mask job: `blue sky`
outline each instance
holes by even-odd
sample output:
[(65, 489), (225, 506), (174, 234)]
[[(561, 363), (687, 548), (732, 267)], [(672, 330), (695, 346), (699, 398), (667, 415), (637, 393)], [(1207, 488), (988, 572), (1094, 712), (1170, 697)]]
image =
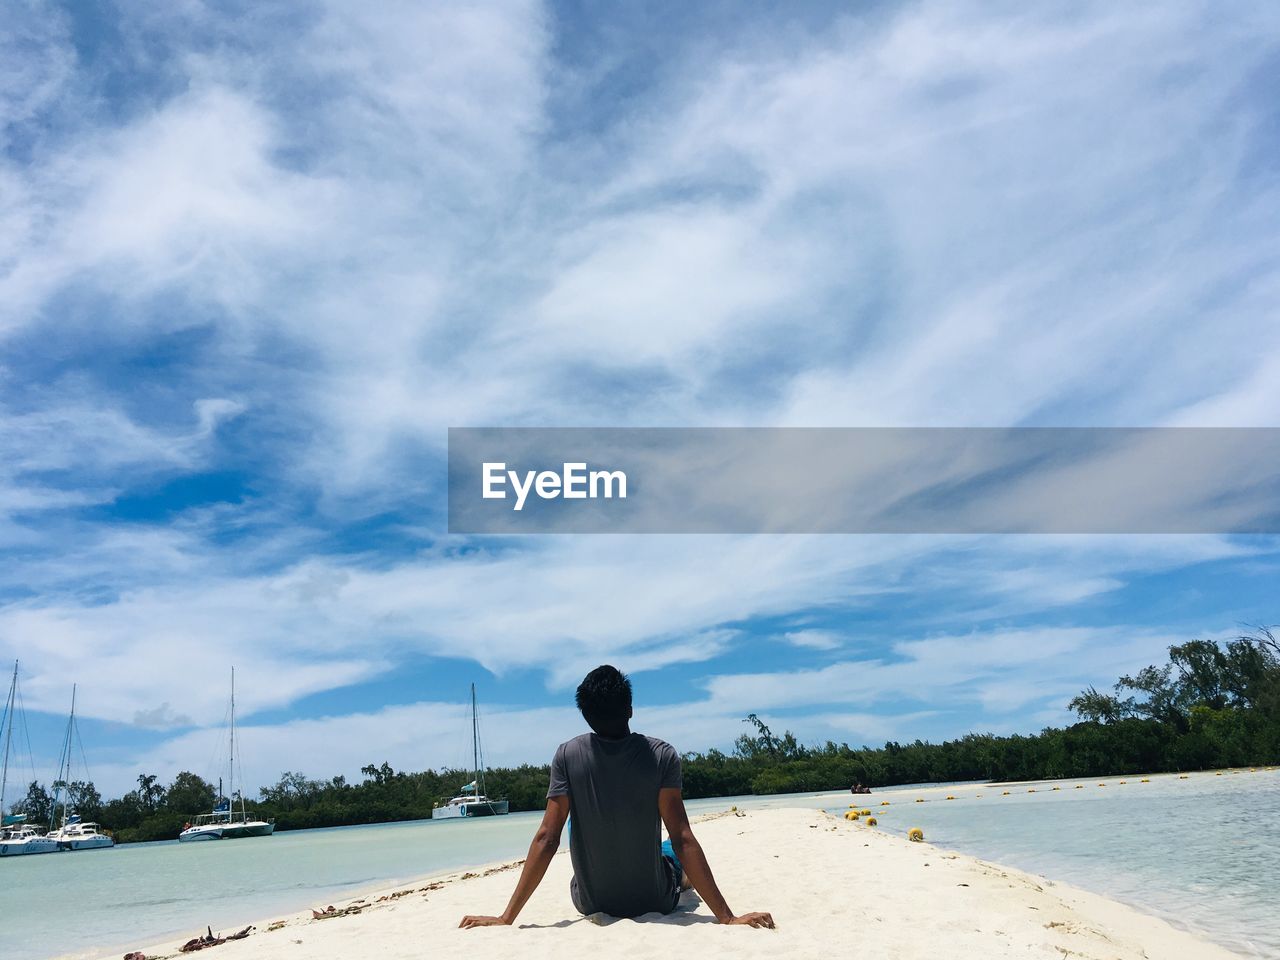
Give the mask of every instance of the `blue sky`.
[(324, 777), (383, 760), (414, 770), (464, 760), (466, 685), (479, 683), (493, 762), (540, 761), (579, 726), (570, 702), (577, 677), (604, 660), (634, 673), (640, 727), (690, 750), (732, 743), (749, 711), (810, 741), (878, 742), (1060, 724), (1072, 693), (1158, 659), (1167, 644), (1274, 620), (1280, 543), (1265, 537), (451, 537), (445, 534), (444, 443), (450, 425), (1276, 426), (1280, 408), (1278, 12), (1259, 4), (1066, 4), (682, 5), (604, 10), (589, 4), (179, 4), (20, 4), (0, 44), (0, 656), (21, 659), (38, 774), (51, 773), (71, 684), (77, 681), (90, 771), (108, 793), (125, 789), (139, 772), (206, 771), (225, 710), (228, 667), (237, 665), (246, 776), (264, 784), (286, 768)]

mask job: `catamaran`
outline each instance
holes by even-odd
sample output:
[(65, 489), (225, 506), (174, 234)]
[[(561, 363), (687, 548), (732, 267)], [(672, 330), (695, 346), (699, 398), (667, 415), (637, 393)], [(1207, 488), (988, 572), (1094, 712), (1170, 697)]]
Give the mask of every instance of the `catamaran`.
[(4, 814), (4, 795), (6, 790), (13, 731), (16, 724), (16, 712), (19, 708), (18, 679), (18, 661), (15, 662), (10, 689), (0, 721), (4, 742), (3, 762), (0, 766), (0, 857), (57, 852), (62, 849), (57, 842), (41, 835), (33, 826), (26, 823), (27, 814)]
[(234, 802), (237, 794), (234, 788), (235, 764), (235, 702), (234, 669), (232, 667), (229, 736), (229, 775), (226, 796), (222, 792), (222, 781), (219, 779), (219, 798), (211, 813), (198, 815), (193, 823), (188, 823), (177, 837), (182, 842), (269, 836), (274, 832), (274, 820), (250, 819), (247, 814), (242, 790), (239, 796), (239, 812), (234, 811)]
[(58, 842), (38, 833), (34, 827), (20, 822), (0, 830), (0, 857), (58, 852), (63, 849)]
[(471, 695), (473, 744), (473, 780), (460, 788), (460, 794), (433, 808), (432, 819), (442, 819), (502, 815), (509, 814), (509, 803), (507, 799), (491, 800), (484, 793), (484, 772), (479, 737), (475, 685), (471, 684)]
[(79, 850), (108, 848), (114, 846), (115, 842), (112, 836), (97, 823), (82, 820), (78, 814), (73, 814), (68, 817), (64, 816), (61, 826), (56, 830), (49, 832), (46, 837), (54, 841), (65, 850)]
[(71, 770), (74, 745), (80, 741), (75, 718), (76, 686), (73, 685), (71, 708), (63, 744), (58, 774), (55, 780), (55, 793), (51, 816), (55, 816), (61, 803), (61, 820), (58, 828), (45, 835), (67, 851), (108, 848), (114, 846), (114, 838), (96, 823), (83, 821), (79, 814), (71, 808)]

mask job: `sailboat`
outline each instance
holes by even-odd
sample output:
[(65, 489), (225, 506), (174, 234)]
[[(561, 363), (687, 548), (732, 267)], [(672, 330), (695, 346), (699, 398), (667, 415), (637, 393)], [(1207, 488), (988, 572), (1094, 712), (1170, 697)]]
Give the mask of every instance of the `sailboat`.
[(229, 773), (227, 794), (223, 796), (221, 777), (219, 781), (219, 798), (211, 813), (198, 815), (193, 823), (188, 823), (177, 837), (180, 842), (198, 841), (270, 836), (274, 830), (274, 820), (267, 821), (248, 818), (242, 791), (239, 796), (239, 813), (234, 808), (236, 793), (234, 787), (235, 765), (235, 699), (234, 668), (232, 668), (229, 734)]
[(56, 842), (62, 849), (69, 850), (102, 849), (114, 846), (114, 839), (96, 823), (83, 821), (77, 812), (70, 808), (70, 789), (73, 746), (78, 740), (78, 730), (75, 719), (76, 685), (73, 684), (71, 708), (63, 744), (58, 773), (55, 779), (55, 794), (51, 817), (56, 815), (61, 801), (61, 820), (58, 829), (49, 831), (47, 838)]
[(3, 729), (4, 749), (3, 762), (0, 766), (0, 857), (58, 852), (61, 848), (57, 842), (41, 835), (33, 826), (26, 823), (27, 814), (4, 814), (4, 798), (7, 782), (13, 732), (16, 722), (16, 712), (19, 706), (18, 689), (18, 661), (15, 662), (11, 684), (0, 725)]
[(484, 816), (504, 815), (509, 813), (509, 802), (505, 799), (491, 801), (484, 793), (484, 774), (479, 743), (478, 722), (475, 685), (471, 684), (471, 695), (473, 746), (473, 768), (474, 780), (460, 788), (460, 794), (433, 808), (432, 819), (443, 819)]

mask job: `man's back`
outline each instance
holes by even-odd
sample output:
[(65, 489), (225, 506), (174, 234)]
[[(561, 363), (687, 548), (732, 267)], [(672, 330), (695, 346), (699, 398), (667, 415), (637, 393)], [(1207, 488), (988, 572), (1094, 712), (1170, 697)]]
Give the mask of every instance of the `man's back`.
[[(603, 912), (629, 918), (654, 911), (668, 913), (677, 907), (682, 872), (719, 923), (774, 928), (772, 917), (764, 911), (735, 915), (719, 890), (704, 853), (691, 828), (681, 794), (680, 759), (666, 742), (631, 733), (632, 695), (630, 680), (615, 667), (605, 664), (589, 672), (576, 691), (575, 702), (593, 733), (562, 743), (553, 760), (547, 806), (507, 907), (500, 916), (466, 915), (460, 924), (463, 928), (513, 924), (551, 864), (567, 822), (571, 832), (571, 856), (575, 874), (571, 889), (574, 905), (584, 914)], [(659, 855), (660, 823), (665, 823), (672, 839), (669, 856)]]
[(633, 733), (614, 741), (590, 732), (560, 745), (553, 760), (548, 798), (567, 795), (570, 801), (570, 839), (574, 878), (571, 891), (576, 907), (584, 914), (603, 912), (629, 918), (653, 911), (671, 912), (679, 896), (678, 880), (660, 854), (659, 789), (681, 787), (680, 760), (673, 747), (663, 741)]

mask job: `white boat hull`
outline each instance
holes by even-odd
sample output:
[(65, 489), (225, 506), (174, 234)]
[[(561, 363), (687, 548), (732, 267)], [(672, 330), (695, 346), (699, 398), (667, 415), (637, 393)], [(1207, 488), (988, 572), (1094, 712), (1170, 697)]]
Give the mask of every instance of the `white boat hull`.
[(73, 851), (78, 850), (101, 849), (109, 848), (114, 846), (114, 840), (104, 835), (97, 835), (64, 839), (57, 839), (57, 843), (64, 849)]
[(506, 799), (495, 801), (471, 801), (463, 803), (452, 803), (448, 805), (434, 808), (432, 812), (432, 819), (447, 819), (502, 815), (509, 813), (509, 803)]
[(219, 823), (200, 825), (183, 830), (177, 839), (181, 842), (188, 842), (270, 836), (274, 830), (274, 822), (248, 821), (246, 822)]
[(43, 837), (29, 838), (0, 841), (0, 856), (10, 856), (31, 855), (58, 852), (62, 849), (57, 842)]
[(56, 842), (62, 850), (81, 850), (110, 848), (115, 845), (114, 839), (95, 823), (69, 823), (45, 835), (45, 838)]

